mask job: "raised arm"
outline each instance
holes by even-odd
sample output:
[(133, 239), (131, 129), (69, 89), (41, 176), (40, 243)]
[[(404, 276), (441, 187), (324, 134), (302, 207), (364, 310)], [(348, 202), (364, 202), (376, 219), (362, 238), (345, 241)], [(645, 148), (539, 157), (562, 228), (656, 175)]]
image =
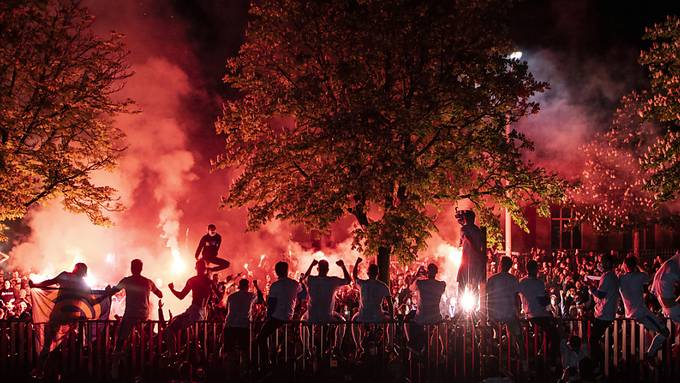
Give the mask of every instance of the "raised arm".
[(355, 263), (352, 274), (353, 279), (356, 281), (358, 277), (358, 268), (359, 264), (363, 261), (361, 257), (358, 257)]
[(318, 262), (317, 260), (313, 260), (306, 271), (303, 275), (301, 279), (303, 280), (307, 279), (309, 275), (310, 275), (313, 268), (315, 266), (319, 263)]
[(343, 278), (348, 282), (346, 283), (350, 283), (352, 280), (348, 271), (345, 266), (344, 261), (340, 260), (338, 260), (335, 264), (342, 268), (343, 274)]
[(172, 282), (168, 286), (170, 290), (177, 298), (181, 300), (185, 298), (191, 289), (190, 287), (190, 283), (188, 281), (184, 288), (181, 292), (176, 291)]
[(253, 280), (253, 284), (256, 290), (257, 296), (256, 303), (260, 304), (263, 303), (264, 303), (264, 298), (263, 293), (260, 288), (258, 284), (257, 280)]
[(50, 279), (48, 279), (39, 283), (35, 283), (31, 280), (29, 278), (29, 287), (34, 288), (43, 288), (52, 286), (59, 283), (58, 276), (57, 277)]

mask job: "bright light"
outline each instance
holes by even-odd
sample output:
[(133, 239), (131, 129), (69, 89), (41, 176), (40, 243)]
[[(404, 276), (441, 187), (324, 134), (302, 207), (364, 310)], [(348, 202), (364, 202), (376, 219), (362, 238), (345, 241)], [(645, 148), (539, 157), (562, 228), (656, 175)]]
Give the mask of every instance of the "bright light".
[(174, 274), (180, 274), (186, 271), (186, 266), (182, 259), (178, 257), (173, 257), (173, 262), (171, 267)]
[(454, 267), (459, 268), (461, 264), (462, 258), (462, 249), (457, 247), (450, 247), (449, 251), (447, 257), (448, 255), (449, 260), (453, 263)]
[(96, 282), (96, 278), (90, 273), (88, 273), (85, 278), (84, 278), (87, 285), (91, 288), (95, 287)]
[(476, 295), (471, 291), (466, 289), (460, 298), (460, 305), (463, 310), (468, 313), (472, 312), (477, 310), (478, 306), (478, 300)]
[(512, 52), (508, 57), (509, 59), (518, 60), (522, 58), (522, 52), (520, 51), (514, 51), (516, 52)]
[(105, 259), (105, 260), (107, 264), (111, 264), (115, 263), (115, 254), (111, 253), (107, 253)]

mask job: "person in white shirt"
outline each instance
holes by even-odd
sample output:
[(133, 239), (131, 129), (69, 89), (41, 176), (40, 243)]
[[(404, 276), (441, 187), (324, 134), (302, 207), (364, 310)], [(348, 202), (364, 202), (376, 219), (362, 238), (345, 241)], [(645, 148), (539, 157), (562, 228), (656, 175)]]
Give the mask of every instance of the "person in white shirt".
[(250, 339), (250, 331), (251, 307), (254, 302), (263, 303), (263, 295), (255, 279), (253, 282), (257, 295), (249, 291), (249, 281), (244, 278), (239, 281), (237, 291), (229, 295), (227, 299), (227, 313), (223, 336), (225, 350), (230, 350), (235, 347), (243, 351), (247, 350)]
[(656, 273), (653, 280), (652, 289), (661, 304), (663, 313), (675, 323), (680, 324), (680, 297), (675, 294), (680, 283), (680, 249), (675, 255), (663, 263)]
[(619, 280), (613, 270), (614, 266), (614, 258), (610, 255), (603, 255), (600, 262), (603, 273), (601, 277), (597, 288), (591, 287), (590, 291), (595, 301), (595, 311), (594, 318), (591, 324), (589, 342), (593, 359), (596, 364), (601, 364), (603, 356), (600, 342), (603, 336), (614, 320), (618, 306), (619, 300)]
[[(388, 286), (383, 282), (378, 280), (379, 268), (376, 264), (371, 264), (367, 270), (368, 278), (364, 280), (358, 278), (359, 265), (363, 260), (359, 257), (356, 261), (353, 271), (353, 278), (360, 290), (360, 305), (359, 310), (353, 318), (353, 321), (360, 323), (382, 323), (393, 318), (393, 304), (390, 292)], [(362, 347), (359, 341), (362, 337), (361, 328), (357, 326), (352, 326), (352, 335), (357, 349), (361, 351)], [(382, 302), (387, 302), (388, 314), (386, 315), (382, 308)]]
[(645, 357), (648, 359), (654, 356), (662, 346), (666, 338), (670, 335), (670, 331), (664, 326), (663, 322), (652, 313), (646, 306), (644, 300), (643, 293), (646, 287), (651, 282), (649, 276), (645, 273), (639, 270), (636, 257), (631, 255), (626, 258), (624, 262), (627, 272), (621, 276), (619, 282), (620, 285), (619, 289), (624, 305), (626, 318), (632, 319), (641, 324), (646, 328), (656, 334), (647, 351)]
[(526, 370), (529, 363), (525, 357), (524, 344), (522, 340), (522, 330), (518, 315), (519, 310), (519, 282), (516, 277), (509, 273), (513, 265), (512, 257), (503, 256), (500, 261), (501, 271), (491, 276), (487, 281), (486, 285), (488, 316), (490, 320), (506, 325), (511, 336), (514, 347), (516, 351), (522, 360), (522, 367)]
[(546, 290), (544, 282), (538, 278), (538, 265), (536, 261), (530, 260), (526, 265), (528, 276), (522, 279), (519, 284), (519, 291), (522, 303), (523, 310), (530, 323), (540, 328), (545, 332), (549, 348), (549, 356), (553, 362), (557, 362), (559, 355), (560, 336), (557, 329), (555, 320), (547, 309), (550, 302)]
[[(344, 318), (334, 310), (335, 306), (335, 298), (337, 290), (341, 287), (351, 283), (351, 277), (342, 260), (338, 260), (336, 263), (342, 270), (343, 274), (343, 278), (328, 276), (329, 268), (329, 263), (325, 260), (318, 261), (313, 260), (303, 278), (306, 282), (309, 297), (307, 311), (302, 320), (310, 324), (324, 324), (345, 322)], [(335, 333), (335, 346), (339, 348), (345, 333), (345, 325), (337, 325)], [(309, 342), (309, 329), (304, 326), (302, 334), (304, 342)], [(309, 275), (314, 266), (317, 266), (318, 276), (313, 276)]]
[(292, 319), (295, 305), (298, 296), (302, 291), (300, 284), (296, 281), (288, 277), (288, 263), (281, 261), (276, 263), (275, 270), (278, 279), (270, 287), (267, 303), (267, 317), (256, 339), (256, 343), (262, 359), (265, 363), (268, 359), (266, 344), (267, 339), (280, 327)]
[(446, 288), (446, 282), (435, 279), (439, 269), (435, 264), (431, 263), (427, 267), (427, 272), (415, 276), (417, 277), (427, 277), (414, 280), (414, 284), (418, 295), (418, 303), (416, 313), (408, 328), (409, 341), (411, 347), (421, 353), (427, 340), (427, 335), (425, 326), (430, 325), (437, 324), (442, 321), (442, 317), (440, 309), (441, 298)]

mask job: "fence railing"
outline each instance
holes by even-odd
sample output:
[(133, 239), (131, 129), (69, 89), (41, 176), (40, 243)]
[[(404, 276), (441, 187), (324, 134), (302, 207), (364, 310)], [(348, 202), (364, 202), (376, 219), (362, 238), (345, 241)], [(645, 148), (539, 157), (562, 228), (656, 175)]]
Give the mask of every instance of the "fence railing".
[[(129, 381), (138, 376), (153, 381), (166, 381), (183, 374), (203, 375), (208, 382), (213, 376), (262, 380), (262, 374), (273, 373), (293, 379), (316, 376), (332, 371), (353, 380), (397, 381), (405, 377), (414, 382), (479, 381), (487, 377), (507, 375), (520, 379), (526, 372), (521, 370), (521, 360), (526, 357), (530, 363), (530, 372), (535, 378), (554, 379), (559, 372), (548, 369), (547, 340), (543, 332), (527, 323), (523, 324), (521, 341), (526, 355), (518, 355), (511, 335), (504, 326), (478, 323), (472, 317), (425, 326), (423, 348), (419, 350), (409, 346), (407, 326), (403, 323), (367, 324), (346, 323), (329, 325), (285, 324), (268, 338), (265, 347), (258, 349), (254, 337), (259, 331), (259, 324), (251, 324), (246, 348), (237, 352), (235, 348), (225, 349), (224, 328), (221, 322), (198, 322), (178, 333), (174, 351), (169, 349), (163, 338), (164, 326), (156, 321), (148, 321), (138, 325), (129, 340), (123, 354), (113, 352), (119, 325), (116, 321), (81, 321), (51, 356), (47, 373), (58, 373), (69, 380), (107, 381), (115, 378)], [(656, 368), (649, 368), (644, 362), (644, 353), (653, 335), (631, 320), (620, 319), (615, 321), (604, 336), (604, 374), (612, 378), (635, 376), (646, 381), (678, 381), (680, 377), (680, 357), (671, 345), (679, 334), (669, 319), (666, 324), (673, 332), (658, 354)], [(36, 336), (43, 325), (24, 322), (0, 321), (0, 374), (4, 377), (25, 378), (37, 363)], [(588, 320), (571, 320), (564, 322), (568, 331), (587, 341), (589, 333)]]

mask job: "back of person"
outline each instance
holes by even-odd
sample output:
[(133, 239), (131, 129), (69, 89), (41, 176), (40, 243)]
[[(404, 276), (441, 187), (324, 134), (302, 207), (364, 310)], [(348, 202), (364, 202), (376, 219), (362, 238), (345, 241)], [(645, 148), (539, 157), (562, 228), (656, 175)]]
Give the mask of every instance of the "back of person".
[(55, 319), (60, 320), (81, 319), (83, 315), (82, 311), (78, 308), (77, 301), (89, 298), (91, 290), (83, 278), (71, 272), (62, 272), (55, 278), (59, 286), (59, 292), (56, 303), (51, 315)]
[(270, 316), (275, 319), (285, 321), (291, 320), (293, 316), (295, 304), (299, 290), (300, 292), (300, 286), (298, 282), (292, 279), (286, 277), (278, 280), (271, 284), (269, 294), (269, 298), (276, 298), (276, 306), (273, 312)]
[(389, 290), (386, 284), (381, 281), (373, 279), (362, 280), (358, 279), (356, 281), (360, 289), (361, 300), (357, 320), (361, 322), (381, 322), (386, 319), (381, 306), (383, 299), (390, 296)]
[(623, 300), (626, 316), (628, 318), (639, 319), (649, 314), (643, 298), (644, 286), (650, 283), (650, 279), (647, 274), (639, 271), (634, 271), (625, 274), (620, 277), (619, 286), (620, 293)]
[(527, 317), (530, 318), (551, 317), (551, 315), (546, 308), (548, 303), (547, 300), (546, 292), (544, 283), (539, 279), (531, 277), (523, 278), (519, 283), (519, 290), (521, 298), (523, 310)]
[(489, 316), (494, 320), (508, 320), (516, 317), (516, 312), (515, 307), (516, 297), (519, 292), (519, 283), (516, 277), (506, 272), (500, 272), (490, 277), (486, 286), (488, 301)]
[(332, 312), (335, 306), (335, 296), (338, 288), (349, 283), (349, 281), (338, 277), (318, 276), (308, 276), (309, 299), (308, 308), (309, 321), (312, 323), (324, 323), (332, 320)]
[(618, 306), (619, 298), (619, 282), (618, 278), (614, 272), (610, 270), (603, 274), (598, 287), (598, 290), (606, 293), (605, 297), (601, 299), (596, 297), (595, 314), (595, 318), (608, 321), (614, 320)]
[(201, 308), (205, 308), (209, 302), (212, 292), (212, 282), (210, 278), (206, 275), (202, 275), (198, 276), (194, 276), (189, 279), (188, 283), (190, 286), (192, 294), (192, 305)]
[(226, 325), (229, 327), (249, 328), (249, 317), (251, 305), (255, 298), (255, 294), (247, 291), (239, 290), (229, 295), (227, 299), (227, 309), (228, 311), (226, 319)]
[(669, 299), (675, 299), (676, 286), (680, 283), (680, 269), (679, 271), (675, 256), (664, 262), (655, 274), (652, 286), (654, 292), (657, 296)]
[(440, 281), (433, 279), (422, 279), (415, 282), (419, 293), (418, 307), (414, 321), (419, 324), (433, 324), (442, 320), (440, 309), (441, 298), (446, 288), (446, 284), (444, 281)]
[(150, 310), (149, 296), (154, 282), (140, 275), (133, 275), (120, 280), (119, 287), (124, 288), (126, 293), (125, 316), (146, 319), (148, 318)]

